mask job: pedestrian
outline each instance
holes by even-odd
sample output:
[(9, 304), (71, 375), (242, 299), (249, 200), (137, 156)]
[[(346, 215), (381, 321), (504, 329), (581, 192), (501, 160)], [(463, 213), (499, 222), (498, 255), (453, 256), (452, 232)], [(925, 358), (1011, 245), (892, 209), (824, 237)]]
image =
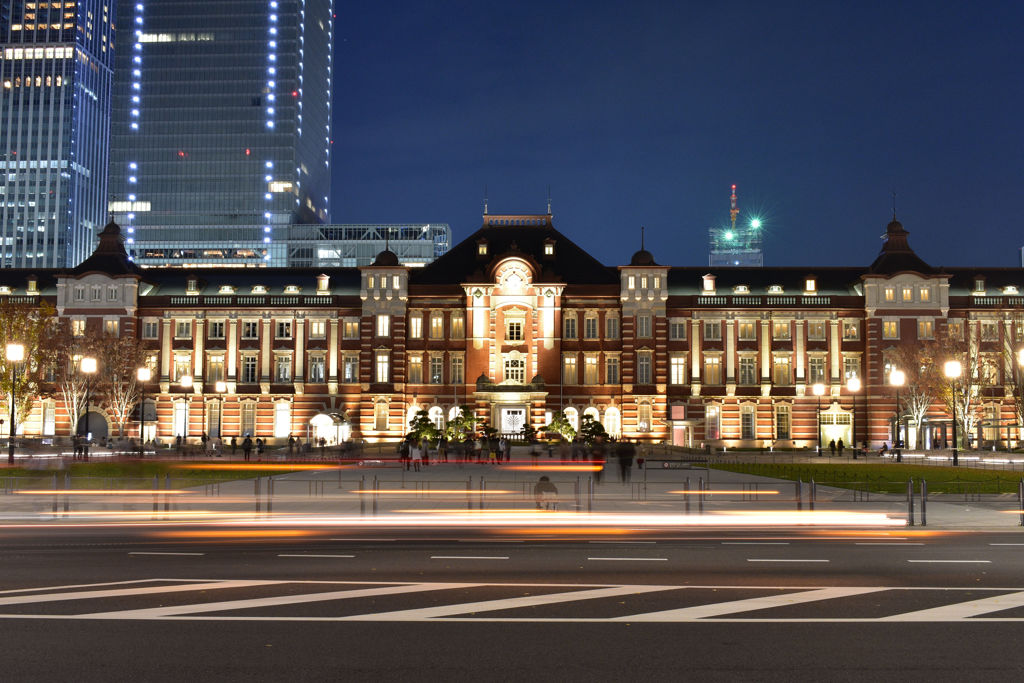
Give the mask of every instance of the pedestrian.
[(406, 470), (410, 470), (411, 466), (411, 449), (409, 439), (404, 439), (399, 446), (400, 461), (403, 463)]
[(550, 480), (548, 476), (541, 476), (534, 488), (535, 501), (537, 510), (556, 510), (558, 502), (558, 492), (557, 488)]
[(631, 443), (627, 441), (619, 441), (615, 447), (615, 452), (617, 457), (620, 470), (620, 479), (624, 484), (630, 482), (631, 476), (631, 470), (635, 454), (635, 446)]
[(231, 453), (233, 457), (236, 453), (237, 447), (238, 445), (236, 436), (232, 436), (230, 441)]
[(414, 471), (419, 472), (421, 471), (421, 465), (423, 458), (423, 450), (422, 445), (418, 443), (414, 443), (410, 449), (411, 458)]
[(835, 456), (836, 454), (836, 449), (837, 445), (835, 439), (832, 439), (829, 444), (830, 452), (830, 456)]
[(183, 439), (180, 434), (176, 436), (176, 451), (180, 456), (182, 452), (182, 445)]
[(843, 457), (844, 446), (845, 448), (844, 443), (842, 439), (841, 438), (837, 441), (836, 446), (839, 457)]
[(294, 453), (295, 440), (293, 435), (289, 433), (288, 438), (288, 452), (290, 455)]
[(248, 436), (246, 436), (242, 443), (242, 447), (245, 461), (250, 461), (251, 453), (253, 445), (252, 439)]
[(265, 445), (265, 441), (261, 438), (256, 438), (256, 444), (257, 458), (261, 458), (264, 451)]
[(511, 441), (506, 438), (502, 447), (502, 450), (505, 462), (510, 462), (511, 446)]
[(206, 452), (207, 448), (208, 438), (207, 433), (203, 432), (200, 439), (201, 443), (201, 452)]

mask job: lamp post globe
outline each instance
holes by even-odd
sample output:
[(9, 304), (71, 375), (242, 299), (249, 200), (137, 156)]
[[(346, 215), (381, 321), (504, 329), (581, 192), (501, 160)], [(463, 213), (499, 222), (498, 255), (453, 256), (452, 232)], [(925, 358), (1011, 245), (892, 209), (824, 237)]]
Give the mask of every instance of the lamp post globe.
[(813, 393), (817, 398), (816, 420), (817, 426), (817, 444), (818, 456), (822, 457), (822, 439), (821, 430), (820, 407), (821, 396), (825, 393), (825, 388), (823, 383), (815, 383), (812, 388)]
[(14, 456), (16, 429), (15, 386), (15, 365), (24, 361), (25, 345), (18, 343), (7, 343), (5, 350), (5, 357), (10, 369), (11, 394), (10, 397), (10, 414), (8, 448), (8, 464), (14, 464)]
[(958, 380), (962, 373), (962, 365), (960, 361), (952, 360), (944, 364), (944, 374), (951, 382), (953, 390), (953, 399), (951, 403), (953, 408), (952, 431), (953, 445), (952, 458), (953, 466), (958, 466), (957, 411), (958, 400), (957, 393)]
[(861, 388), (861, 382), (857, 376), (851, 376), (847, 381), (847, 390), (852, 395), (853, 399), (851, 426), (851, 434), (853, 458), (857, 458), (856, 412), (856, 405), (857, 393)]

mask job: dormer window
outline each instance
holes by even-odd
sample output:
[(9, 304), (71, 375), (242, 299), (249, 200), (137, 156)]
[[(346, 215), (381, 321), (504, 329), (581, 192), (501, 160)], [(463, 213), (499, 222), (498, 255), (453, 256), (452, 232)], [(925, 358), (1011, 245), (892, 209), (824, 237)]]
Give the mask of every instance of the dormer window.
[(555, 252), (555, 245), (554, 241), (545, 241), (544, 246), (544, 256), (553, 256)]
[(702, 291), (705, 293), (714, 293), (716, 288), (715, 283), (716, 276), (709, 274), (705, 274), (702, 279)]
[(289, 294), (297, 294), (301, 292), (301, 287), (297, 285), (286, 285), (284, 289), (284, 293)]
[(317, 284), (315, 292), (319, 295), (324, 295), (329, 294), (329, 283), (330, 277), (326, 274), (321, 274), (316, 277)]
[(264, 285), (253, 285), (251, 292), (253, 294), (267, 294), (267, 287)]
[(985, 277), (976, 277), (974, 280), (974, 293), (979, 294), (985, 294)]
[(785, 289), (780, 285), (775, 284), (768, 287), (768, 294), (783, 294)]
[(13, 292), (9, 286), (0, 286), (0, 295), (9, 295)]
[(199, 286), (198, 279), (193, 277), (188, 277), (186, 285), (186, 294), (191, 295), (197, 295), (199, 292)]
[(27, 293), (31, 295), (39, 294), (37, 277), (31, 275), (28, 279)]
[(484, 240), (482, 240), (477, 243), (477, 252), (478, 256), (486, 256), (488, 253), (488, 243)]
[(744, 285), (735, 285), (733, 288), (733, 294), (748, 294), (750, 290), (748, 285)]
[(1003, 288), (1003, 293), (1009, 295), (1015, 295), (1019, 293), (1017, 286), (1012, 285), (1008, 285)]
[(220, 285), (218, 292), (221, 294), (234, 294), (237, 288), (232, 285)]
[(817, 293), (817, 285), (815, 276), (807, 276), (805, 279), (805, 285), (804, 289), (806, 295), (812, 295)]

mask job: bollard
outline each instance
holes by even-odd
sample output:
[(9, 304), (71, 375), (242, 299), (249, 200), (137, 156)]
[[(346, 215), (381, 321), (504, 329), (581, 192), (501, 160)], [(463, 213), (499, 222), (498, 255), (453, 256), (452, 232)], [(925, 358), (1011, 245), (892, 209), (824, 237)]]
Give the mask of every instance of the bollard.
[(704, 481), (703, 477), (699, 477), (698, 480), (697, 490), (698, 500), (698, 513), (702, 515), (704, 511)]
[(379, 486), (379, 482), (378, 478), (374, 475), (373, 484), (372, 513), (373, 516), (377, 516), (378, 512)]
[(795, 493), (797, 508), (798, 511), (802, 511), (803, 507), (802, 494), (802, 480), (798, 478), (795, 484)]
[(813, 478), (810, 480), (809, 503), (809, 511), (815, 511), (816, 493), (816, 484)]
[(685, 514), (690, 515), (690, 481), (689, 477), (686, 477), (684, 483)]
[(920, 486), (920, 506), (921, 526), (926, 526), (927, 524), (926, 510), (927, 500), (927, 484), (925, 479), (922, 479)]
[(480, 479), (479, 492), (478, 509), (483, 510), (485, 506), (485, 498), (486, 482), (485, 477), (481, 475)]
[(365, 497), (364, 493), (365, 487), (365, 474), (360, 479), (358, 487), (358, 491), (360, 506), (360, 516), (365, 518)]
[(908, 505), (908, 526), (915, 526), (914, 513), (914, 502), (913, 479), (909, 477), (907, 485)]
[(1018, 497), (1019, 505), (1021, 510), (1020, 519), (1020, 526), (1024, 527), (1024, 477), (1019, 481), (1018, 488)]
[(592, 513), (594, 494), (594, 481), (593, 476), (588, 476), (588, 513)]

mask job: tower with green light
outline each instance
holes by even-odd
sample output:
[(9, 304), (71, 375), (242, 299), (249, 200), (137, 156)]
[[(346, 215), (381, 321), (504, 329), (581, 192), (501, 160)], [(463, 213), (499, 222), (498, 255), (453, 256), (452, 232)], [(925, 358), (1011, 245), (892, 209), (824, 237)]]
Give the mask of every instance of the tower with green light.
[(762, 234), (762, 222), (757, 216), (736, 223), (740, 213), (738, 206), (735, 183), (731, 187), (730, 206), (730, 225), (726, 227), (718, 227), (709, 229), (709, 239), (710, 245), (709, 266), (763, 267)]

